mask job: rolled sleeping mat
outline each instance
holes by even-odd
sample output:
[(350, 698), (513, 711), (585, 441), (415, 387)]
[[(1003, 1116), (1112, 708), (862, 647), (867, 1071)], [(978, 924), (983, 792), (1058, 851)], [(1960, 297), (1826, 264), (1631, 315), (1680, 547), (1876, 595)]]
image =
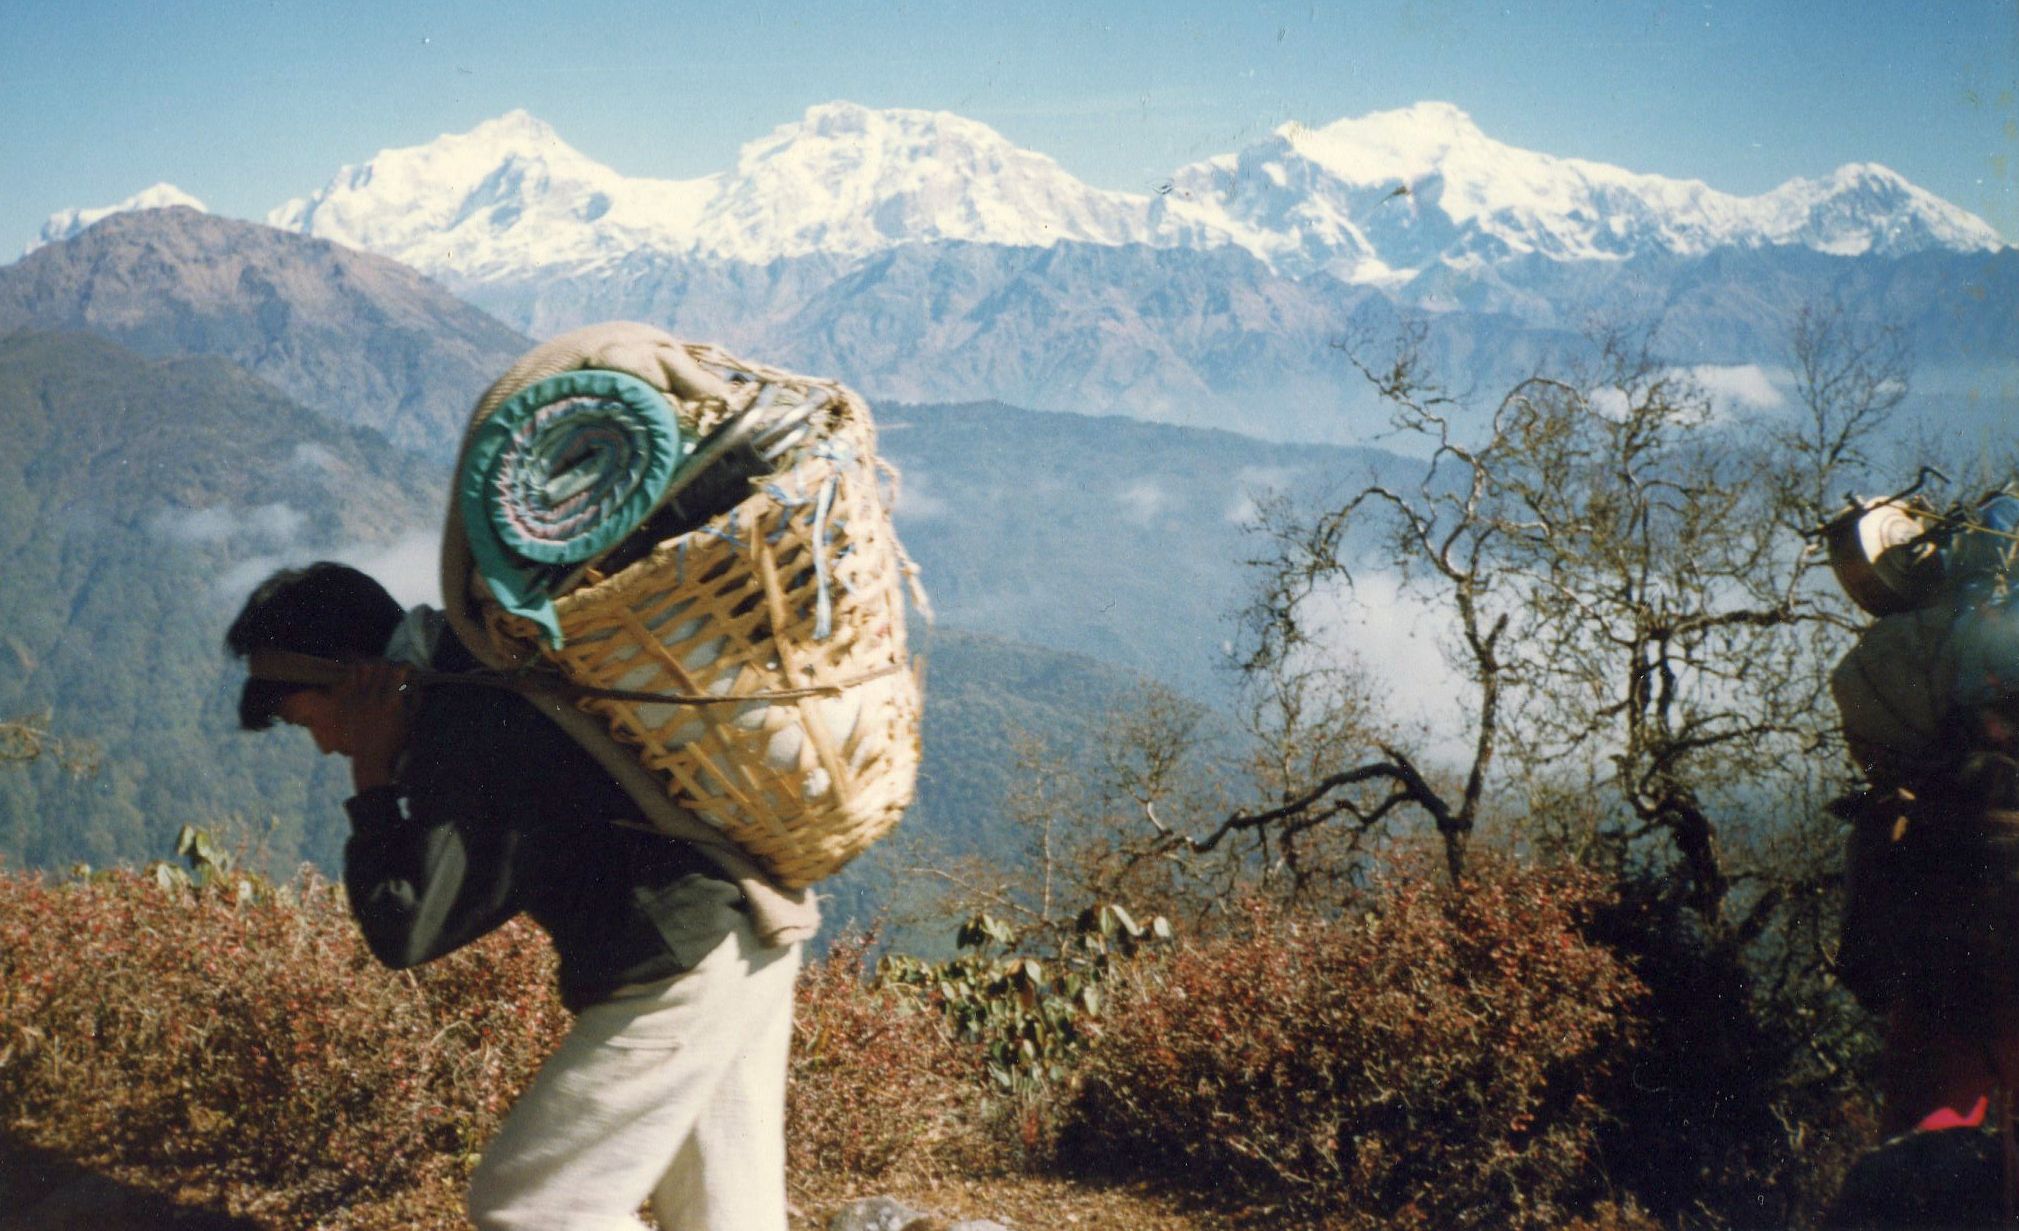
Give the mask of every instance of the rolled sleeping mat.
[(553, 607), (550, 585), (570, 567), (593, 559), (618, 545), (654, 511), (683, 456), (682, 430), (662, 393), (630, 373), (590, 367), (554, 375), (518, 390), (472, 431), (457, 472), (456, 493), (474, 564), (503, 608), (533, 621), (550, 647), (559, 648), (565, 640)]
[[(442, 608), (458, 639), (489, 668), (512, 670), (526, 663), (522, 654), (495, 644), (486, 629), (482, 605), (508, 601), (493, 588), (493, 577), (475, 561), (479, 542), (492, 536), (478, 528), (492, 517), (466, 517), (466, 510), (489, 509), (489, 499), (464, 501), (465, 480), (481, 485), (485, 468), (472, 468), (468, 459), (479, 437), (509, 402), (541, 381), (579, 371), (610, 371), (638, 379), (663, 399), (684, 441), (699, 435), (698, 408), (723, 402), (730, 393), (722, 379), (704, 370), (667, 331), (633, 321), (609, 321), (562, 334), (528, 351), (478, 399), (460, 447), (442, 535)], [(509, 599), (546, 636), (551, 636), (551, 601), (582, 573), (584, 566), (513, 559), (514, 553), (493, 558), (491, 570), (516, 597)], [(501, 536), (485, 547), (508, 551)], [(557, 485), (552, 496), (566, 496)]]

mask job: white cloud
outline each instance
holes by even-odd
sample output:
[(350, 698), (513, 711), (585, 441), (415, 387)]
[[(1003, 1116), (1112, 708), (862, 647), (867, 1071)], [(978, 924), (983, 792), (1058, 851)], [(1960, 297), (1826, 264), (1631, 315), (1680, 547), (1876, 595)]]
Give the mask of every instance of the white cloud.
[(333, 473), (339, 468), (339, 459), (333, 451), (322, 445), (311, 442), (302, 442), (296, 446), (291, 456), (289, 465), (296, 468), (317, 470)]
[(948, 508), (946, 501), (934, 494), (929, 477), (913, 469), (905, 472), (901, 477), (897, 490), (897, 497), (892, 516), (909, 521), (923, 521), (935, 519), (944, 515)]
[(440, 530), (412, 530), (387, 544), (357, 545), (339, 548), (330, 557), (376, 577), (403, 606), (422, 604), (441, 605), (440, 570)]
[[(1691, 407), (1706, 422), (1726, 421), (1745, 411), (1769, 410), (1784, 406), (1786, 399), (1774, 376), (1758, 365), (1705, 365), (1669, 370), (1670, 375), (1694, 385), (1702, 393), (1705, 404)], [(1628, 392), (1617, 387), (1603, 386), (1590, 391), (1589, 404), (1598, 415), (1614, 421), (1624, 420), (1631, 406)]]
[(1137, 480), (1116, 494), (1115, 499), (1126, 519), (1139, 526), (1149, 526), (1171, 503), (1171, 497), (1158, 482), (1148, 477)]
[(1224, 513), (1229, 523), (1239, 526), (1246, 526), (1254, 522), (1260, 511), (1260, 502), (1270, 496), (1287, 492), (1301, 472), (1297, 468), (1277, 466), (1243, 466), (1234, 475), (1237, 494)]
[(238, 562), (220, 576), (216, 586), (233, 600), (240, 599), (268, 576), (281, 568), (299, 567), (316, 560), (332, 560), (351, 565), (376, 578), (402, 606), (440, 605), (439, 557), (441, 537), (440, 529), (412, 529), (387, 543), (359, 543), (314, 547), (304, 544), (285, 544), (278, 550), (263, 551)]
[(1386, 699), (1387, 717), (1405, 727), (1420, 727), (1428, 733), (1426, 751), (1436, 759), (1457, 761), (1471, 753), (1467, 723), (1477, 701), (1474, 687), (1448, 662), (1438, 641), (1452, 630), (1451, 615), (1445, 605), (1405, 590), (1394, 573), (1364, 573), (1350, 586), (1338, 582), (1313, 594), (1303, 615), (1321, 653), (1336, 661), (1356, 661), (1379, 686), (1378, 694)]
[(1701, 365), (1688, 369), (1687, 374), (1709, 394), (1720, 413), (1728, 414), (1735, 410), (1760, 410), (1776, 408), (1784, 404), (1785, 398), (1768, 373), (1757, 364), (1735, 366)]
[(184, 543), (213, 543), (229, 538), (237, 526), (237, 518), (226, 507), (214, 507), (194, 510), (160, 510), (147, 518), (147, 531), (154, 536)]
[(1592, 410), (1603, 418), (1617, 422), (1625, 420), (1631, 408), (1631, 401), (1626, 390), (1611, 386), (1603, 386), (1591, 391), (1588, 400)]
[(149, 516), (146, 523), (149, 533), (173, 542), (193, 544), (211, 544), (240, 539), (263, 545), (280, 545), (293, 542), (307, 520), (302, 513), (283, 503), (273, 503), (240, 509), (225, 505), (196, 509), (175, 508), (158, 510)]
[(273, 554), (262, 554), (245, 559), (234, 565), (218, 577), (216, 584), (218, 590), (234, 601), (241, 600), (268, 576), (281, 568), (308, 563), (306, 558)]
[(277, 503), (259, 506), (247, 510), (245, 527), (253, 537), (264, 540), (284, 542), (293, 540), (300, 532), (306, 521), (305, 515), (287, 505)]

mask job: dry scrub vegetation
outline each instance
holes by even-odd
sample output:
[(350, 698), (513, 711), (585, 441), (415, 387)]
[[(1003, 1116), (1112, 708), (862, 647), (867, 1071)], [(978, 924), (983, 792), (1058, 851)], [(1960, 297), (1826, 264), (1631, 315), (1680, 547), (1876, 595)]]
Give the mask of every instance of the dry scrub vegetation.
[[(1637, 984), (1614, 957), (1581, 937), (1582, 920), (1603, 894), (1592, 878), (1492, 866), (1462, 895), (1412, 875), (1367, 896), (1364, 910), (1327, 920), (1254, 903), (1223, 938), (1146, 950), (1120, 967), (1072, 1075), (1039, 1091), (1004, 1091), (983, 1069), (984, 1041), (955, 1037), (936, 994), (878, 982), (860, 940), (837, 944), (809, 967), (800, 989), (788, 1122), (794, 1199), (811, 1216), (848, 1197), (888, 1191), (975, 1202), (1080, 1202), (1087, 1225), (1217, 1225), (1560, 1225), (1603, 1207), (1604, 1178), (1594, 1165), (1595, 1089), (1632, 1042)], [(363, 951), (334, 886), (309, 875), (281, 888), (229, 873), (195, 886), (174, 875), (115, 872), (61, 879), (12, 872), (0, 880), (0, 1103), (8, 1139), (277, 1228), (459, 1227), (462, 1183), (483, 1142), (565, 1025), (541, 936), (519, 924), (415, 973), (386, 973)]]

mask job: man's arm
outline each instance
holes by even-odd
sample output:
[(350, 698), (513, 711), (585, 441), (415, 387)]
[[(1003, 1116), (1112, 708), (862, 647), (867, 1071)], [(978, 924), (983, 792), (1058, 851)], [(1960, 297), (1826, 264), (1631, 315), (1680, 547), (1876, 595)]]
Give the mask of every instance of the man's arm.
[(400, 970), (445, 954), (493, 930), (518, 911), (512, 884), (516, 838), (478, 783), (457, 774), (458, 762), (421, 751), (409, 759), (409, 776), (415, 779), (405, 794), (394, 785), (396, 765), (409, 744), (409, 695), (403, 669), (387, 663), (360, 663), (336, 690), (349, 726), (347, 741), (357, 794), (345, 804), (354, 831), (345, 851), (345, 881), (353, 913), (375, 957)]
[(345, 882), (352, 911), (371, 950), (382, 963), (400, 970), (437, 958), (495, 929), (519, 911), (512, 888), (517, 836), (485, 807), (480, 795), (447, 782), (409, 796), (404, 807), (397, 788), (386, 784), (363, 791), (345, 803), (354, 830), (345, 850)]

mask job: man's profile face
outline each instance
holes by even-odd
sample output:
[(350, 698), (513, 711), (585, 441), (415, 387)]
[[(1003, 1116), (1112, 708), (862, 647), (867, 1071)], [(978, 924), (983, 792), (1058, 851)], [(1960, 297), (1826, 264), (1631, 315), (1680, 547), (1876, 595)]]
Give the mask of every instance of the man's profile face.
[(331, 690), (323, 688), (310, 688), (291, 693), (277, 705), (275, 712), (283, 722), (307, 729), (321, 754), (352, 755), (349, 744), (350, 724), (344, 720), (341, 703)]

